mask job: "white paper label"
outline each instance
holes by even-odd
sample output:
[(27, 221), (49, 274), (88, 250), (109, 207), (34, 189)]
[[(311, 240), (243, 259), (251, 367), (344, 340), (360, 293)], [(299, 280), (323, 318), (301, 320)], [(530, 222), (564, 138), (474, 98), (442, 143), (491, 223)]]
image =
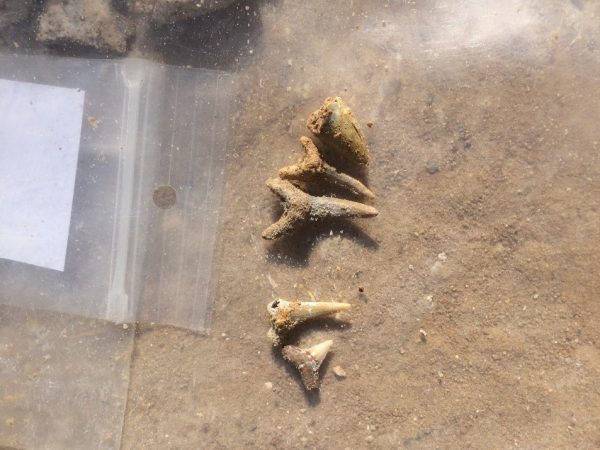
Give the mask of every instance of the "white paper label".
[(79, 90), (0, 79), (0, 257), (60, 271), (64, 270), (70, 224), (84, 104), (84, 92)]

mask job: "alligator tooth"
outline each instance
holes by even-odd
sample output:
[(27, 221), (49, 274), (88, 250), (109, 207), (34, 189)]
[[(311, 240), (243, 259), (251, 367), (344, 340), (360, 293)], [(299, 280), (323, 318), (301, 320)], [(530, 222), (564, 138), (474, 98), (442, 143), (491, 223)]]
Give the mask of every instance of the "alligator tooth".
[(333, 343), (333, 340), (327, 340), (307, 349), (303, 349), (292, 345), (283, 346), (282, 353), (283, 357), (294, 365), (299, 372), (303, 383), (307, 390), (312, 390), (320, 388), (319, 368), (326, 357)]
[(267, 334), (272, 341), (274, 346), (281, 345), (283, 340), (288, 332), (297, 325), (307, 320), (332, 314), (349, 309), (351, 305), (347, 303), (331, 302), (290, 302), (282, 299), (278, 299), (269, 303), (267, 308), (271, 318), (271, 328)]

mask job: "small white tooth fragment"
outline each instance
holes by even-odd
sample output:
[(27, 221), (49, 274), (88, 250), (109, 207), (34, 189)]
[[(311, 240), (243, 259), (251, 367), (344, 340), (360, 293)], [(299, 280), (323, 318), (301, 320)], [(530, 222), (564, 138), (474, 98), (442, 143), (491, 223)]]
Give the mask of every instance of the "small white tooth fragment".
[(333, 370), (332, 368), (334, 375), (338, 378), (345, 378), (347, 377), (347, 373), (346, 372), (340, 365), (333, 367)]

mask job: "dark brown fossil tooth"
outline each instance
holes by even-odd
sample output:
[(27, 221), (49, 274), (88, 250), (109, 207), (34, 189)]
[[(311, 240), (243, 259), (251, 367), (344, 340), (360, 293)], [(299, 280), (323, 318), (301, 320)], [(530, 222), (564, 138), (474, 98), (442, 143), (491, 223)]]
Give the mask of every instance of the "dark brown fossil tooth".
[(318, 220), (326, 218), (340, 218), (373, 217), (378, 215), (378, 211), (374, 207), (360, 203), (331, 197), (317, 197), (305, 193), (288, 181), (276, 178), (267, 181), (267, 186), (280, 197), (284, 206), (284, 211), (279, 220), (271, 225), (263, 231), (262, 238), (272, 240), (291, 233), (301, 226), (301, 224), (310, 220)]
[(350, 191), (358, 195), (371, 199), (375, 197), (372, 191), (366, 187), (363, 183), (347, 174), (341, 172), (324, 161), (315, 145), (311, 139), (303, 136), (300, 141), (304, 147), (305, 152), (302, 160), (297, 164), (280, 169), (279, 174), (280, 178), (292, 181), (311, 182), (315, 180), (323, 180), (328, 183), (333, 184)]
[(295, 366), (299, 372), (303, 383), (307, 390), (312, 390), (320, 388), (319, 368), (327, 355), (333, 343), (333, 340), (327, 340), (307, 349), (304, 349), (291, 345), (283, 347), (282, 352), (284, 358)]

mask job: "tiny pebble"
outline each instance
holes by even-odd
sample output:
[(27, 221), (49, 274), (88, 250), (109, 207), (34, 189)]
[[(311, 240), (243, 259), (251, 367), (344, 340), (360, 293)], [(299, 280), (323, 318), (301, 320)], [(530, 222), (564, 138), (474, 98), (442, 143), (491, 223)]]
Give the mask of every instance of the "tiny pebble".
[(271, 389), (273, 388), (273, 383), (271, 382), (265, 382), (264, 384), (265, 388), (270, 390)]
[(422, 342), (426, 342), (427, 338), (427, 334), (425, 330), (421, 329), (419, 331), (420, 338)]
[(447, 256), (445, 252), (444, 252), (437, 254), (437, 258), (442, 261), (446, 261), (447, 260)]
[(373, 122), (368, 122), (366, 123), (367, 127), (372, 128), (373, 126)]
[(126, 323), (123, 324), (123, 329), (127, 330), (129, 327), (130, 326)]
[(373, 442), (374, 438), (372, 435), (368, 435), (365, 439), (365, 441), (369, 443), (372, 442)]
[(429, 174), (434, 174), (438, 172), (439, 171), (439, 167), (436, 163), (432, 162), (430, 162), (426, 164), (426, 169)]
[(340, 366), (337, 366), (333, 367), (333, 372), (336, 377), (342, 378), (346, 378), (347, 376), (347, 374), (344, 369)]

